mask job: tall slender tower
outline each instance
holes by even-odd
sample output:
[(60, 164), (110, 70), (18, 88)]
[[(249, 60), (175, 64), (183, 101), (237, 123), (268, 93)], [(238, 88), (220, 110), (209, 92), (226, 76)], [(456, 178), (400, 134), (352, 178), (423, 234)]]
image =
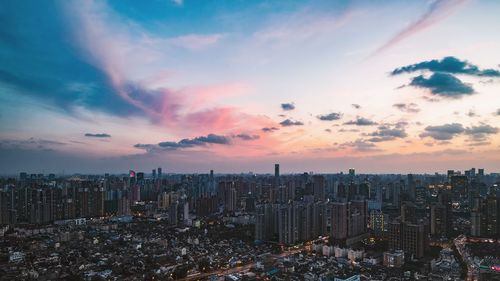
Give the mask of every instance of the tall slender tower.
[(280, 184), (280, 177), (279, 164), (275, 164), (275, 187), (278, 187)]

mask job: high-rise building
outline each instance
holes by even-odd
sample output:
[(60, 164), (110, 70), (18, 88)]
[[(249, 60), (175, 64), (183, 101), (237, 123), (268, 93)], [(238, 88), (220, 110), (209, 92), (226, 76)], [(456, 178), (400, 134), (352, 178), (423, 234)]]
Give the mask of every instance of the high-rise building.
[(255, 210), (255, 198), (251, 197), (247, 197), (245, 200), (245, 211), (250, 212), (254, 212)]
[(14, 188), (8, 187), (0, 188), (0, 225), (7, 224), (13, 224), (17, 223), (17, 213), (15, 204), (16, 202), (15, 197)]
[(280, 168), (279, 164), (275, 164), (274, 179), (274, 186), (277, 187), (280, 185)]
[(484, 169), (478, 169), (478, 176), (484, 176)]
[(475, 168), (471, 168), (470, 171), (470, 175), (471, 177), (475, 177), (476, 175), (476, 169)]
[(490, 194), (485, 198), (476, 198), (474, 201), (474, 206), (471, 213), (471, 235), (475, 236), (488, 237), (497, 238), (495, 237), (500, 237), (500, 225), (499, 221), (500, 217), (500, 206), (499, 197), (495, 194)]
[(331, 202), (326, 205), (329, 211), (325, 215), (327, 216), (326, 221), (327, 227), (329, 226), (331, 227), (326, 229), (329, 233), (332, 239), (337, 240), (345, 240), (348, 236), (349, 227), (348, 222), (348, 203), (342, 202)]
[(365, 199), (369, 199), (370, 197), (370, 184), (366, 181), (360, 184), (359, 184), (357, 193), (357, 197)]
[(453, 196), (453, 200), (458, 201), (462, 201), (466, 199), (468, 191), (468, 178), (465, 176), (454, 175), (456, 176), (451, 176), (450, 182), (451, 184), (451, 188)]
[(448, 181), (451, 181), (451, 177), (455, 175), (455, 171), (453, 170), (448, 170), (447, 173), (447, 177)]
[(437, 237), (447, 237), (449, 234), (450, 229), (448, 229), (448, 220), (452, 220), (448, 216), (448, 214), (446, 206), (440, 203), (436, 203), (431, 206), (431, 226), (430, 231), (432, 236)]
[(261, 240), (272, 240), (286, 244), (290, 244), (300, 241), (307, 241), (322, 236), (329, 236), (339, 243), (345, 243), (347, 238), (354, 237), (366, 232), (367, 214), (366, 216), (367, 204), (365, 200), (359, 200), (355, 202), (324, 202), (320, 201), (302, 202), (293, 202), (278, 204), (261, 204), (256, 207), (256, 217), (255, 238)]
[(415, 194), (414, 201), (417, 205), (421, 207), (425, 205), (427, 200), (427, 188), (421, 185), (417, 185), (415, 188)]
[(398, 207), (400, 206), (401, 196), (401, 185), (397, 183), (390, 183), (388, 186), (391, 202), (393, 206)]
[(179, 207), (181, 208), (180, 212), (179, 212), (181, 216), (180, 218), (181, 222), (185, 224), (189, 219), (189, 202), (185, 201), (181, 201), (183, 202), (180, 202), (180, 206)]
[(130, 200), (131, 204), (135, 204), (135, 203), (140, 201), (141, 199), (141, 189), (139, 184), (133, 184), (130, 189), (131, 197), (130, 195)]
[(490, 236), (491, 237), (498, 237), (500, 234), (499, 216), (500, 210), (499, 198), (496, 196), (492, 194), (491, 194), (485, 199), (486, 223), (486, 235)]
[(337, 187), (337, 189), (335, 198), (339, 199), (342, 198), (347, 198), (347, 189), (345, 185), (341, 182), (340, 182)]
[(325, 200), (326, 193), (325, 178), (321, 175), (314, 175), (313, 178), (313, 193), (315, 200), (317, 200), (321, 201)]
[(415, 203), (406, 201), (401, 204), (401, 221), (403, 222), (412, 223), (416, 223), (417, 221), (416, 208)]
[(217, 188), (218, 188), (213, 171), (213, 170), (210, 171), (209, 186), (209, 191), (210, 196), (215, 196), (217, 193)]
[(369, 222), (370, 228), (376, 236), (382, 236), (385, 230), (386, 215), (380, 210), (371, 210), (370, 213), (370, 218)]
[(279, 238), (278, 242), (284, 244), (292, 244), (298, 240), (298, 235), (296, 235), (297, 231), (296, 232), (297, 226), (295, 225), (294, 214), (294, 209), (292, 204), (284, 204), (279, 207), (278, 212), (278, 230)]
[(179, 223), (179, 211), (178, 213), (179, 206), (179, 202), (174, 202), (170, 205), (169, 210), (169, 223), (174, 226), (177, 226)]
[(403, 250), (404, 252), (414, 256), (416, 258), (420, 258), (424, 256), (424, 253), (428, 246), (428, 239), (425, 225), (421, 223), (417, 224), (408, 223), (399, 221), (395, 221), (391, 223), (390, 222), (388, 230), (389, 246), (390, 250)]
[(299, 239), (302, 241), (308, 241), (315, 238), (319, 236), (320, 235), (315, 235), (313, 227), (313, 211), (314, 203), (310, 202), (312, 203), (304, 203), (301, 207), (300, 212), (298, 215), (298, 219), (301, 224), (300, 223), (299, 234)]
[(266, 204), (256, 205), (256, 214), (255, 237), (256, 240), (261, 240), (266, 241), (273, 240), (273, 228), (272, 226), (274, 217), (273, 215), (272, 204), (264, 203)]
[(416, 196), (416, 184), (414, 179), (413, 174), (408, 174), (407, 177), (407, 188), (406, 192), (409, 196), (411, 200), (415, 200)]
[(473, 236), (481, 236), (481, 221), (482, 223), (481, 216), (481, 212), (476, 210), (475, 210), (471, 212), (471, 220), (470, 218), (471, 226), (471, 233), (469, 233)]
[(137, 173), (136, 174), (137, 182), (139, 182), (144, 181), (145, 177), (144, 178), (144, 174), (143, 172), (139, 172)]
[(403, 202), (401, 205), (401, 217), (390, 223), (388, 228), (389, 248), (392, 250), (401, 250), (417, 258), (423, 257), (425, 251), (429, 245), (429, 231), (427, 222), (421, 219), (419, 221), (416, 216), (416, 210), (415, 205), (411, 202)]
[(348, 237), (355, 237), (360, 235), (366, 233), (367, 229), (368, 217), (368, 208), (366, 200), (354, 200), (349, 202), (349, 206), (348, 229)]
[(225, 203), (224, 201), (225, 210), (230, 211), (236, 211), (238, 206), (237, 202), (238, 204), (237, 192), (235, 188), (230, 188), (228, 192), (226, 194)]
[(419, 258), (423, 257), (425, 250), (429, 247), (428, 234), (429, 236), (428, 225), (425, 221), (416, 219), (415, 210), (415, 206), (410, 202), (404, 202), (401, 206), (401, 217), (395, 220), (389, 224), (388, 230), (389, 248), (392, 250), (403, 250), (404, 252), (414, 256), (415, 258)]
[(324, 235), (329, 232), (326, 228), (326, 221), (328, 216), (326, 215), (325, 210), (326, 212), (325, 203), (321, 202), (314, 202), (316, 203), (311, 203), (312, 205), (312, 232), (314, 237), (318, 237), (319, 236)]
[(355, 169), (351, 168), (350, 168), (348, 172), (350, 177), (354, 177), (355, 175)]

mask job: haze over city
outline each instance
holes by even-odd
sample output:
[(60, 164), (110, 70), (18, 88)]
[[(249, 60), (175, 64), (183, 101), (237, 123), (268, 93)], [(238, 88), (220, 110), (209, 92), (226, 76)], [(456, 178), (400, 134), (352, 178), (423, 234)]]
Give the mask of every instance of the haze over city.
[(130, 169), (147, 171), (160, 165), (168, 172), (206, 172), (212, 168), (217, 172), (268, 172), (274, 163), (281, 163), (283, 172), (336, 172), (354, 167), (362, 173), (444, 172), (448, 169), (462, 169), (479, 166), (491, 171), (500, 171), (499, 103), (500, 73), (499, 1), (158, 1), (3, 1), (0, 11), (0, 171), (4, 174), (26, 172), (67, 173), (125, 172)]

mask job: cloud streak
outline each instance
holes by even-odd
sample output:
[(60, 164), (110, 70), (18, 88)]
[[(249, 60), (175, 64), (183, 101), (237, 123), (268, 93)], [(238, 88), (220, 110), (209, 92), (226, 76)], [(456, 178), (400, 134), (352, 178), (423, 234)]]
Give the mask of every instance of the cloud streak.
[(11, 149), (42, 149), (46, 150), (56, 148), (62, 146), (66, 146), (68, 143), (38, 138), (31, 137), (27, 139), (4, 139), (0, 140), (0, 147)]
[(393, 47), (399, 43), (412, 36), (428, 28), (434, 24), (442, 20), (450, 15), (458, 8), (466, 2), (465, 0), (434, 0), (430, 5), (424, 14), (419, 17), (419, 18), (408, 26), (400, 31), (379, 47), (371, 56), (372, 57), (380, 54)]
[(203, 147), (211, 144), (224, 145), (228, 145), (231, 143), (229, 138), (225, 136), (213, 134), (209, 134), (206, 136), (202, 136), (190, 139), (188, 138), (183, 139), (177, 142), (173, 141), (167, 141), (161, 142), (157, 144), (135, 144), (134, 147), (139, 149), (143, 149), (149, 152), (152, 152), (166, 150), (166, 151), (182, 149), (198, 147)]
[(83, 136), (87, 137), (98, 138), (110, 138), (111, 136), (110, 134), (104, 133), (87, 133)]
[(232, 137), (234, 138), (238, 138), (245, 141), (250, 141), (259, 139), (261, 137), (258, 135), (243, 134), (239, 134)]
[(263, 132), (267, 133), (275, 131), (278, 131), (279, 129), (280, 128), (272, 127), (265, 127), (261, 129)]

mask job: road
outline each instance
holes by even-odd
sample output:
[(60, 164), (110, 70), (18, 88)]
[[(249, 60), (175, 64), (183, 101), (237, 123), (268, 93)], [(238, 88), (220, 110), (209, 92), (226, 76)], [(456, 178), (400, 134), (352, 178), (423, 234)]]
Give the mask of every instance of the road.
[(454, 243), (459, 253), (462, 256), (462, 260), (466, 263), (467, 267), (467, 274), (466, 281), (475, 281), (479, 280), (479, 271), (474, 264), (474, 263), (471, 256), (467, 254), (465, 248), (467, 241), (466, 237), (464, 236), (460, 236), (455, 239), (454, 238)]
[[(251, 268), (255, 266), (256, 264), (255, 262), (244, 265), (232, 268), (216, 270), (211, 272), (191, 274), (184, 278), (178, 280), (186, 281), (197, 280), (206, 278), (215, 275), (219, 276), (220, 275), (227, 275), (233, 273), (243, 273), (248, 272)], [(300, 252), (305, 249), (303, 247), (291, 250), (282, 253), (278, 255), (271, 255), (272, 258), (282, 258), (288, 256), (293, 255)]]

